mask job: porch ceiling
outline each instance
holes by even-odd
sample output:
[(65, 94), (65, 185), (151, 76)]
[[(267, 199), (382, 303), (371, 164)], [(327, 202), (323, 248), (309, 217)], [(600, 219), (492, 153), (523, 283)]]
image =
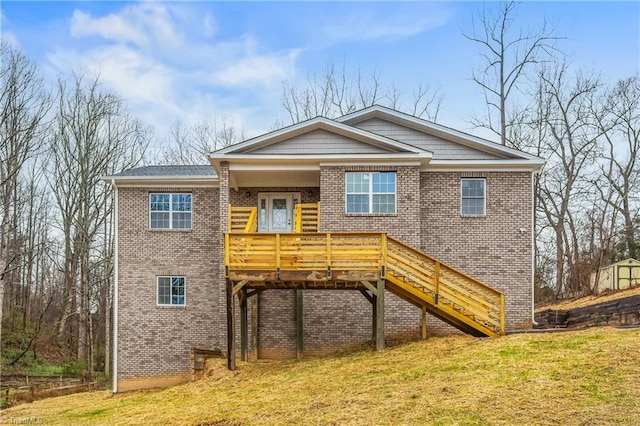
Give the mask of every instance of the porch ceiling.
[(299, 170), (230, 170), (230, 185), (232, 188), (247, 187), (258, 187), (262, 188), (269, 187), (320, 187), (320, 169), (301, 169)]

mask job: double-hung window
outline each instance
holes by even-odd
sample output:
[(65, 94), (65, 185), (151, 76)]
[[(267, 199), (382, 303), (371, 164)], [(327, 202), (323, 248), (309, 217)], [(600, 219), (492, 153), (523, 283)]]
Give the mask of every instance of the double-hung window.
[(191, 229), (192, 221), (192, 194), (188, 193), (150, 193), (150, 229)]
[(484, 216), (486, 213), (486, 180), (483, 178), (461, 178), (461, 214), (464, 216)]
[(390, 171), (388, 172), (346, 172), (346, 213), (352, 213), (379, 214), (396, 214), (396, 172)]
[(157, 304), (165, 306), (185, 306), (185, 294), (186, 288), (185, 277), (179, 276), (159, 276), (157, 279)]

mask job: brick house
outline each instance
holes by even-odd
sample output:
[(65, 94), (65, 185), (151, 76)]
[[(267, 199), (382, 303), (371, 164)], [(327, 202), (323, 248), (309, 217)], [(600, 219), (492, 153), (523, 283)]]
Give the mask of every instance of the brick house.
[(114, 313), (114, 392), (177, 383), (191, 378), (191, 349), (217, 349), (227, 353), (230, 368), (234, 368), (237, 347), (242, 359), (292, 357), (327, 353), (373, 342), (378, 349), (393, 341), (461, 331), (480, 336), (499, 336), (507, 330), (531, 328), (533, 302), (532, 201), (533, 176), (545, 162), (540, 158), (379, 106), (373, 106), (336, 119), (314, 118), (211, 153), (208, 166), (150, 166), (126, 171), (103, 179), (116, 188), (117, 223)]

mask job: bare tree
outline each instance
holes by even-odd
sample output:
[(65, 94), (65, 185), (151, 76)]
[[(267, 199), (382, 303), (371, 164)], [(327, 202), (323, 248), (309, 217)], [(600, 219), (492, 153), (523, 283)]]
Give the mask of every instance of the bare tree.
[(209, 121), (203, 121), (191, 126), (185, 126), (182, 122), (178, 121), (172, 126), (166, 147), (161, 154), (161, 162), (177, 165), (187, 165), (208, 164), (208, 155), (216, 150), (244, 140), (246, 136), (243, 129), (237, 126), (226, 116)]
[(0, 70), (0, 195), (0, 320), (3, 316), (4, 294), (7, 274), (18, 267), (16, 261), (20, 255), (18, 247), (15, 241), (18, 213), (16, 206), (19, 178), (25, 164), (39, 152), (42, 146), (42, 134), (45, 126), (45, 119), (51, 103), (41, 78), (37, 73), (36, 66), (19, 51), (2, 42), (0, 49), (2, 64)]
[(77, 325), (76, 332), (66, 334), (77, 349), (78, 360), (87, 362), (89, 375), (93, 372), (93, 348), (91, 320), (92, 307), (98, 302), (92, 282), (97, 247), (96, 237), (106, 225), (110, 216), (110, 211), (104, 211), (105, 199), (111, 197), (110, 189), (101, 184), (100, 177), (137, 164), (145, 152), (148, 142), (146, 134), (140, 123), (130, 117), (119, 98), (101, 88), (97, 79), (88, 79), (83, 76), (76, 76), (71, 86), (60, 80), (58, 86), (58, 107), (55, 120), (55, 129), (51, 135), (50, 186), (60, 213), (59, 225), (64, 235), (65, 246), (62, 270), (64, 271), (64, 306), (60, 316), (58, 329), (60, 333), (68, 331), (68, 319), (73, 316)]
[(594, 104), (592, 108), (592, 113), (600, 131), (603, 154), (601, 158), (601, 168), (602, 178), (606, 181), (600, 186), (608, 189), (606, 193), (602, 190), (601, 197), (617, 214), (622, 219), (621, 230), (625, 257), (640, 257), (640, 245), (637, 241), (635, 224), (640, 216), (640, 193), (637, 189), (640, 185), (640, 77), (636, 76), (619, 82), (607, 92), (602, 103)]
[(319, 116), (333, 118), (351, 113), (357, 110), (379, 104), (403, 111), (418, 117), (424, 117), (432, 121), (436, 120), (443, 102), (443, 99), (438, 90), (427, 84), (421, 84), (413, 90), (409, 108), (404, 108), (403, 104), (404, 96), (395, 84), (385, 84), (379, 71), (375, 68), (368, 74), (364, 73), (359, 69), (352, 73), (348, 72), (344, 63), (339, 70), (333, 63), (329, 63), (320, 73), (311, 72), (307, 74), (306, 79), (302, 84), (290, 81), (283, 82), (282, 104), (289, 117), (291, 123), (296, 123)]
[(484, 8), (481, 15), (473, 22), (471, 32), (462, 34), (469, 40), (480, 46), (482, 65), (472, 73), (472, 80), (482, 88), (486, 105), (486, 116), (472, 119), (472, 125), (489, 129), (501, 138), (501, 143), (505, 146), (509, 142), (507, 138), (509, 122), (508, 110), (509, 102), (526, 76), (528, 70), (534, 65), (543, 63), (552, 59), (556, 50), (554, 43), (559, 39), (544, 21), (538, 29), (514, 29), (516, 2), (512, 0), (499, 2), (499, 7), (489, 10)]
[(579, 239), (580, 223), (578, 219), (580, 212), (587, 210), (589, 200), (593, 199), (594, 194), (592, 185), (594, 170), (592, 166), (597, 158), (597, 142), (599, 135), (589, 108), (600, 87), (597, 77), (571, 74), (565, 64), (543, 69), (540, 74), (539, 107), (531, 121), (532, 125), (541, 127), (539, 134), (544, 136), (539, 142), (539, 153), (548, 160), (544, 170), (540, 176), (536, 195), (538, 208), (552, 231), (553, 238), (546, 242), (555, 247), (555, 264), (556, 268), (555, 285), (556, 296), (560, 296), (566, 290), (578, 287), (586, 281), (584, 276), (576, 275), (580, 261), (580, 246)]

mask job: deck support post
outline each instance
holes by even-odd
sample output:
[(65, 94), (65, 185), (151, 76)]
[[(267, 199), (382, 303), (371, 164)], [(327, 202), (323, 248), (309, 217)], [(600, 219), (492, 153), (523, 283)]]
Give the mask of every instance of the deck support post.
[(251, 311), (251, 345), (252, 349), (251, 354), (251, 359), (255, 361), (258, 359), (258, 338), (259, 316), (259, 292), (254, 294), (253, 294), (251, 298), (252, 302)]
[(236, 369), (235, 346), (235, 330), (233, 296), (233, 284), (231, 280), (227, 279), (226, 282), (226, 297), (227, 319), (227, 368), (232, 371)]
[(240, 307), (240, 322), (241, 344), (241, 361), (247, 361), (248, 347), (248, 313), (247, 292), (244, 286), (238, 294), (238, 296)]
[(295, 315), (296, 327), (296, 358), (301, 358), (303, 355), (304, 344), (303, 337), (303, 294), (302, 290), (296, 289), (295, 292), (295, 307), (296, 311)]
[(380, 351), (384, 350), (385, 346), (384, 325), (384, 302), (385, 284), (385, 280), (382, 279), (377, 281), (377, 290), (375, 310), (376, 310), (376, 350)]
[(422, 316), (421, 331), (421, 335), (422, 339), (426, 339), (427, 337), (427, 315), (426, 306), (422, 306)]
[(376, 346), (377, 336), (377, 297), (374, 293), (374, 295), (372, 295), (372, 344)]

